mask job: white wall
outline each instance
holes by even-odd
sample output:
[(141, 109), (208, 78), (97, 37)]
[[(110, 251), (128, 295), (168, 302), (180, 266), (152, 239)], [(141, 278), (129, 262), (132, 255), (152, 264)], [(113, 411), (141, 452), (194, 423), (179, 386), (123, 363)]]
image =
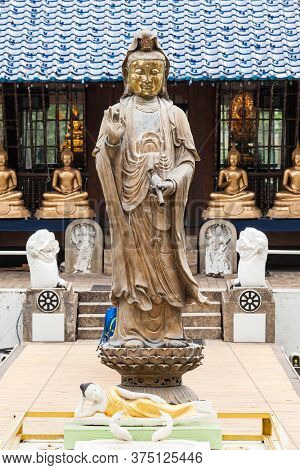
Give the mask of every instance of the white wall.
[[(23, 303), (26, 297), (25, 290), (15, 289), (11, 289), (7, 290), (5, 289), (0, 289), (0, 348), (6, 348), (13, 347), (18, 343), (18, 339), (16, 329), (16, 324), (19, 316), (22, 310)], [(22, 326), (23, 320), (21, 316), (19, 323), (19, 335), (22, 342)]]
[(294, 352), (300, 352), (300, 289), (274, 289), (273, 293), (275, 301), (275, 329), (276, 343), (283, 347), (288, 356)]

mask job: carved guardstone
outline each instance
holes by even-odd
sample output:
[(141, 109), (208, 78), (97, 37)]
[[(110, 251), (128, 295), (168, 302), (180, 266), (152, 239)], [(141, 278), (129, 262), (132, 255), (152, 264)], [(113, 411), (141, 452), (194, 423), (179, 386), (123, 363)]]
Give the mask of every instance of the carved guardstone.
[(200, 268), (200, 273), (217, 277), (222, 277), (225, 275), (237, 273), (237, 261), (236, 246), (237, 234), (235, 226), (229, 221), (222, 219), (208, 221), (202, 225), (199, 236)]
[(190, 346), (183, 348), (146, 348), (134, 349), (110, 347), (109, 345), (101, 347), (99, 355), (103, 364), (115, 370), (120, 373), (122, 380), (120, 386), (126, 389), (138, 392), (145, 392), (155, 394), (161, 397), (171, 404), (183, 403), (198, 400), (197, 395), (189, 388), (182, 384), (182, 375), (185, 373), (195, 369), (201, 365), (203, 357), (204, 341), (197, 344), (190, 343)]
[(101, 274), (103, 271), (103, 234), (100, 225), (96, 222), (90, 219), (78, 219), (68, 225), (65, 236), (65, 272), (69, 274), (76, 273), (90, 273)]

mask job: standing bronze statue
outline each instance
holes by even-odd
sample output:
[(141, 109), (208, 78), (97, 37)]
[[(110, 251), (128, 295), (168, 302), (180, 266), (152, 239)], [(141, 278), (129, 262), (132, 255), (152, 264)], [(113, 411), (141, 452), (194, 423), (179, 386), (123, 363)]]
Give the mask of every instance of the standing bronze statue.
[(186, 115), (170, 101), (167, 93), (168, 59), (159, 46), (155, 32), (143, 31), (136, 35), (123, 63), (124, 93), (120, 101), (105, 112), (94, 154), (99, 176), (103, 189), (110, 222), (112, 242), (113, 270), (111, 300), (118, 308), (116, 331), (109, 344), (113, 346), (132, 348), (153, 347), (188, 347), (182, 324), (181, 310), (188, 303), (195, 302), (202, 303), (207, 300), (201, 293), (188, 265), (186, 256), (183, 220), (189, 188), (194, 172), (195, 161), (199, 159)]
[(268, 211), (268, 217), (273, 218), (300, 218), (300, 146), (299, 142), (292, 154), (292, 160), (293, 166), (284, 170), (283, 181), (283, 185), (284, 191), (279, 192), (276, 194), (274, 206)]

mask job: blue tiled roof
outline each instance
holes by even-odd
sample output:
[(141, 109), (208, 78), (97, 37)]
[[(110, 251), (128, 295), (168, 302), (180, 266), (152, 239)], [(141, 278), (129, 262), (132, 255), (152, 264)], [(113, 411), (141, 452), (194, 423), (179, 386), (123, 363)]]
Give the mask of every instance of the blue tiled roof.
[(299, 0), (0, 0), (0, 81), (29, 80), (81, 80), (121, 80), (121, 64), (134, 32), (143, 28), (157, 29), (160, 42), (171, 62), (170, 78), (174, 80), (267, 79), (300, 78), (300, 15)]

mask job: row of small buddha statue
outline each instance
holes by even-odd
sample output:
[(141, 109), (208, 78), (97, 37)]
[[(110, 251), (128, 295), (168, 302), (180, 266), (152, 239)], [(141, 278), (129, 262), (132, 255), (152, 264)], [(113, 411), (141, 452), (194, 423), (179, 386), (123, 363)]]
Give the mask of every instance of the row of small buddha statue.
[[(252, 219), (261, 217), (262, 213), (255, 203), (255, 193), (247, 191), (248, 183), (247, 172), (239, 167), (240, 154), (233, 143), (228, 155), (228, 166), (220, 171), (218, 178), (218, 187), (220, 191), (211, 194), (209, 204), (202, 216), (206, 219), (223, 218)], [(82, 190), (82, 180), (80, 171), (72, 167), (73, 157), (72, 151), (66, 148), (62, 150), (61, 155), (62, 167), (54, 171), (52, 182), (53, 191), (44, 193), (41, 206), (34, 215), (39, 219), (72, 218), (92, 218), (95, 214), (90, 207), (88, 193)], [(293, 166), (284, 171), (283, 180), (283, 191), (277, 193), (274, 205), (266, 215), (271, 218), (300, 218), (300, 145), (298, 144), (292, 155)], [(17, 186), (17, 179), (16, 172), (7, 166), (8, 155), (4, 148), (0, 145), (0, 218), (30, 218), (30, 213), (24, 204), (22, 192), (16, 190)]]
[[(260, 218), (262, 215), (261, 211), (256, 205), (254, 192), (247, 191), (248, 183), (248, 179), (247, 172), (239, 167), (240, 159), (240, 154), (234, 144), (233, 144), (228, 154), (228, 166), (220, 171), (218, 178), (218, 192), (211, 193), (209, 203), (207, 208), (203, 213), (203, 219), (227, 218), (234, 219), (249, 219)], [(284, 171), (283, 180), (283, 186), (284, 190), (276, 194), (274, 206), (268, 211), (267, 216), (271, 218), (300, 218), (300, 145), (298, 144), (292, 155), (292, 160), (293, 166)]]
[[(61, 155), (62, 167), (54, 171), (52, 182), (53, 191), (44, 193), (41, 206), (34, 215), (38, 218), (48, 219), (63, 218), (93, 218), (94, 212), (89, 205), (89, 198), (88, 193), (82, 190), (82, 179), (79, 169), (72, 168), (73, 154), (71, 150), (66, 148), (62, 150)], [(30, 217), (30, 213), (24, 204), (22, 192), (16, 190), (17, 186), (17, 179), (16, 172), (7, 166), (8, 155), (3, 146), (0, 146), (0, 218), (26, 218)]]

